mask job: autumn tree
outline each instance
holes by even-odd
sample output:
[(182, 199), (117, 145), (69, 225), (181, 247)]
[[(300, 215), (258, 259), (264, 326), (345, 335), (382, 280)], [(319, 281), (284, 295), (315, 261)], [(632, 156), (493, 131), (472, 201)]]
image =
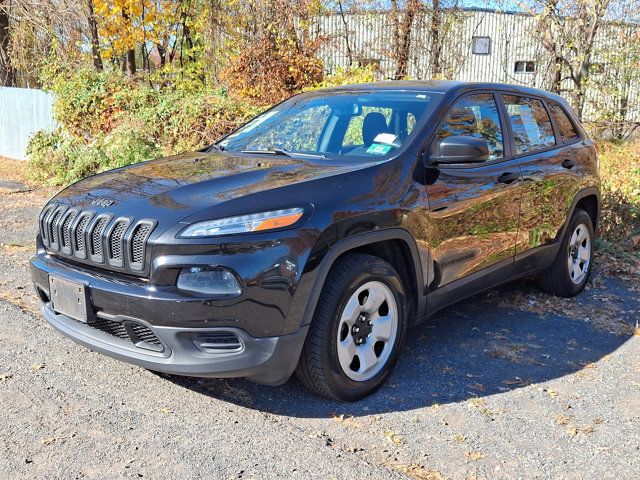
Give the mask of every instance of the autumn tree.
[(408, 77), (408, 68), (411, 45), (412, 29), (415, 20), (422, 10), (422, 2), (419, 0), (406, 0), (404, 3), (397, 0), (391, 0), (391, 8), (390, 15), (393, 31), (393, 36), (391, 56), (395, 61), (396, 66), (394, 76), (395, 79), (402, 79)]
[(316, 54), (323, 39), (311, 37), (309, 30), (312, 16), (320, 13), (322, 5), (318, 0), (252, 0), (245, 2), (230, 2), (227, 6), (227, 17), (231, 20), (227, 30), (229, 38), (226, 45), (227, 51), (234, 52), (222, 74), (222, 79), (234, 93), (262, 104), (271, 104), (280, 101), (307, 86), (316, 84), (323, 79), (323, 64)]

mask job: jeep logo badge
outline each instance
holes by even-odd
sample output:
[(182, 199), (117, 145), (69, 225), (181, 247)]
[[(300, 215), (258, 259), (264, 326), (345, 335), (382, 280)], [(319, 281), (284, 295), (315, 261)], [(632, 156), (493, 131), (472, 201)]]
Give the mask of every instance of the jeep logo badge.
[(99, 206), (105, 208), (110, 206), (114, 204), (114, 200), (102, 197), (100, 197), (91, 200), (91, 204)]

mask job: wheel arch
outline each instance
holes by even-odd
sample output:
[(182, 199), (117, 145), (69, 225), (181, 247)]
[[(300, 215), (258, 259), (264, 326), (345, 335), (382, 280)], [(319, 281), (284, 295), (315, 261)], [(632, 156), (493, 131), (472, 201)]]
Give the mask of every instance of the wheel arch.
[(575, 195), (567, 214), (566, 220), (559, 238), (563, 238), (570, 220), (577, 208), (585, 210), (592, 220), (594, 231), (597, 231), (598, 222), (601, 210), (601, 202), (599, 190), (595, 187), (589, 187), (581, 190)]
[(426, 297), (423, 292), (424, 288), (423, 274), (418, 249), (413, 237), (407, 230), (400, 228), (391, 228), (369, 232), (356, 234), (336, 242), (324, 255), (320, 263), (314, 283), (302, 318), (301, 325), (310, 324), (314, 314), (320, 294), (331, 269), (341, 257), (351, 253), (365, 253), (380, 257), (395, 267), (403, 281), (407, 293), (409, 308), (409, 319), (417, 319), (424, 311), (426, 304)]

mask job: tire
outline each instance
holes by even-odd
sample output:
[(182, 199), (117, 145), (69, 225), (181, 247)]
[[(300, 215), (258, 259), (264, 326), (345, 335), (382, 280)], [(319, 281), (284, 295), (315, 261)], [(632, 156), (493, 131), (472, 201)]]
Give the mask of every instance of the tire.
[(393, 369), (404, 341), (407, 327), (405, 290), (398, 274), (392, 266), (379, 258), (364, 254), (348, 254), (332, 267), (323, 287), (295, 374), (309, 390), (325, 398), (350, 402), (364, 398), (379, 388)]
[[(570, 220), (555, 260), (545, 272), (539, 278), (540, 285), (543, 290), (554, 295), (562, 297), (573, 297), (583, 290), (589, 278), (593, 261), (593, 254), (594, 230), (591, 218), (583, 209), (576, 209)], [(577, 269), (572, 271), (572, 267)]]

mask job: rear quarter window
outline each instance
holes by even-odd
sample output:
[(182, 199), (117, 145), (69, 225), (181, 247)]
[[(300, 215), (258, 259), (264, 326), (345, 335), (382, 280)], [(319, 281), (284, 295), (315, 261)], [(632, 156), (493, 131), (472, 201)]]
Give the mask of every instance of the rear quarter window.
[(553, 103), (550, 105), (550, 109), (563, 140), (566, 142), (570, 142), (575, 140), (579, 138), (579, 135), (574, 125), (565, 111), (560, 105)]

